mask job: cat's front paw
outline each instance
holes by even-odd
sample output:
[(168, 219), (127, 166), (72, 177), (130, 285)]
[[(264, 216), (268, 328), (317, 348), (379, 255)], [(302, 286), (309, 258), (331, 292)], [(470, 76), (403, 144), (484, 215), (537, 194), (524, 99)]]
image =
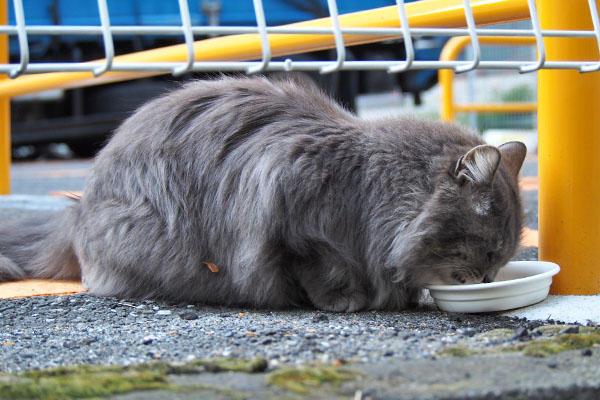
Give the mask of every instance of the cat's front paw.
[(328, 299), (320, 299), (322, 300), (314, 303), (316, 307), (324, 311), (337, 312), (353, 312), (362, 310), (366, 308), (368, 304), (366, 296), (362, 295), (348, 295), (342, 293), (328, 296)]

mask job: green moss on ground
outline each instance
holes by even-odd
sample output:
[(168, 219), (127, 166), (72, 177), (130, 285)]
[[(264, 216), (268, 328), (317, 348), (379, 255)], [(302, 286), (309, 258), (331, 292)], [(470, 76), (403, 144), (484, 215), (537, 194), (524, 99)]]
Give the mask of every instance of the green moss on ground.
[(459, 346), (449, 346), (439, 351), (437, 354), (441, 356), (454, 357), (468, 357), (474, 355), (479, 353), (474, 350), (465, 347)]
[(336, 386), (346, 381), (351, 380), (357, 377), (359, 373), (343, 369), (312, 365), (314, 366), (294, 367), (287, 367), (271, 372), (267, 377), (267, 383), (275, 386), (281, 389), (293, 391), (300, 394), (307, 394), (313, 389), (318, 388), (325, 384), (330, 384)]
[(492, 340), (501, 339), (501, 340), (509, 338), (515, 335), (515, 329), (507, 328), (498, 328), (490, 330), (477, 334), (476, 337), (482, 339), (488, 339)]
[(267, 368), (267, 362), (263, 359), (254, 359), (216, 358), (218, 359), (196, 360), (187, 364), (165, 363), (153, 363), (130, 366), (92, 366), (86, 365), (60, 368), (38, 371), (29, 371), (17, 374), (0, 374), (0, 399), (25, 399), (60, 400), (96, 398), (134, 391), (163, 389), (175, 391), (186, 390), (190, 388), (180, 388), (169, 383), (167, 375), (176, 374), (197, 374), (205, 372), (223, 372), (227, 371), (262, 372)]
[(192, 363), (194, 365), (203, 367), (209, 372), (217, 372), (232, 371), (253, 373), (264, 372), (268, 366), (267, 360), (263, 358), (252, 359), (232, 358), (217, 358), (213, 359), (205, 359), (197, 360)]
[(32, 371), (21, 373), (17, 375), (0, 375), (0, 399), (70, 399), (103, 397), (135, 390), (166, 389), (172, 389), (167, 381), (164, 371), (154, 369), (147, 366), (141, 366), (137, 368), (117, 367), (104, 367), (83, 366), (54, 369), (43, 371)]
[(600, 344), (600, 332), (588, 332), (590, 333), (569, 334), (565, 334), (548, 339), (543, 339), (533, 340), (517, 346), (517, 350), (520, 350), (523, 355), (537, 357), (546, 357), (563, 351), (589, 348), (597, 344)]
[(488, 347), (486, 348), (474, 349), (462, 346), (449, 346), (442, 349), (437, 353), (439, 356), (454, 357), (467, 357), (477, 355), (483, 355), (496, 354), (500, 352), (519, 352), (525, 356), (538, 357), (546, 357), (563, 351), (589, 348), (600, 344), (600, 331), (594, 328), (588, 328), (584, 327), (580, 328), (580, 333), (566, 334), (559, 334), (557, 333), (565, 329), (564, 325), (549, 329), (544, 329), (543, 332), (547, 334), (556, 334), (557, 336), (544, 339), (534, 339), (508, 346)]

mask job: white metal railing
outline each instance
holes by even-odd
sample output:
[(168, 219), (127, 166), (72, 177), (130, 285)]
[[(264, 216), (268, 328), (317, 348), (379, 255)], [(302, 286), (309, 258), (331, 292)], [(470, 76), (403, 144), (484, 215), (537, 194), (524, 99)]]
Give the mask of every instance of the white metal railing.
[[(505, 29), (476, 27), (470, 0), (463, 0), (467, 28), (426, 28), (409, 26), (404, 0), (396, 0), (401, 27), (354, 28), (341, 28), (335, 0), (328, 0), (328, 8), (332, 23), (330, 28), (320, 28), (285, 26), (267, 26), (262, 0), (253, 0), (257, 26), (192, 26), (187, 0), (178, 0), (182, 26), (115, 26), (110, 24), (110, 11), (105, 0), (97, 0), (101, 26), (27, 26), (22, 0), (13, 0), (16, 25), (0, 25), (0, 33), (18, 37), (19, 47), (19, 63), (0, 64), (0, 73), (8, 74), (12, 79), (23, 74), (64, 71), (92, 71), (96, 77), (110, 71), (138, 71), (179, 74), (191, 71), (244, 71), (248, 73), (267, 71), (318, 70), (324, 74), (340, 70), (386, 70), (391, 73), (399, 72), (409, 69), (452, 69), (456, 72), (463, 72), (475, 69), (513, 69), (523, 73), (536, 71), (540, 69), (576, 69), (582, 72), (600, 71), (600, 60), (564, 61), (547, 61), (543, 37), (595, 38), (600, 49), (600, 24), (595, 0), (588, 0), (590, 12), (594, 27), (594, 31), (556, 30), (541, 30), (534, 0), (527, 0), (532, 24), (532, 29)], [(61, 62), (55, 63), (31, 62), (28, 38), (37, 35), (93, 35), (102, 37), (106, 59), (94, 62)], [(187, 46), (188, 56), (185, 62), (163, 62), (141, 63), (114, 62), (114, 35), (182, 35)], [(198, 35), (227, 35), (249, 33), (260, 34), (262, 48), (262, 59), (253, 61), (194, 61), (194, 38)], [(288, 58), (283, 61), (271, 60), (268, 34), (289, 34), (334, 35), (337, 54), (336, 61), (298, 61)], [(368, 35), (403, 38), (407, 59), (382, 61), (362, 60), (346, 60), (344, 35)], [(473, 50), (473, 59), (465, 61), (415, 60), (413, 38), (424, 36), (470, 36)], [(485, 36), (509, 36), (532, 37), (536, 39), (538, 54), (538, 61), (507, 60), (493, 61), (482, 60), (478, 37)]]

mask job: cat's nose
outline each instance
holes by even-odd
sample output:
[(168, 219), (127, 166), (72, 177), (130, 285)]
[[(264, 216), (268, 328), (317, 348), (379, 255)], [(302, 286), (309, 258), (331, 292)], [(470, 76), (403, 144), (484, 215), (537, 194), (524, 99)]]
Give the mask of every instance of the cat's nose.
[(495, 281), (498, 271), (498, 269), (493, 269), (484, 274), (484, 276), (482, 282), (485, 283), (491, 283)]
[(467, 280), (462, 275), (457, 272), (453, 272), (451, 275), (451, 278), (455, 281), (461, 284), (463, 284), (467, 283)]

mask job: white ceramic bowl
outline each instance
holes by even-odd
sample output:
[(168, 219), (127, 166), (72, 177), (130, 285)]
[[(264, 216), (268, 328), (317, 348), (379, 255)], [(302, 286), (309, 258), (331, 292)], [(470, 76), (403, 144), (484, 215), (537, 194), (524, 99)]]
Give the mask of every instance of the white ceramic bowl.
[(439, 308), (445, 311), (469, 313), (486, 312), (507, 310), (526, 306), (540, 302), (547, 297), (553, 276), (557, 274), (560, 269), (558, 265), (550, 262), (536, 261), (517, 261), (509, 263), (500, 270), (494, 282), (465, 285), (430, 285), (426, 286)]

